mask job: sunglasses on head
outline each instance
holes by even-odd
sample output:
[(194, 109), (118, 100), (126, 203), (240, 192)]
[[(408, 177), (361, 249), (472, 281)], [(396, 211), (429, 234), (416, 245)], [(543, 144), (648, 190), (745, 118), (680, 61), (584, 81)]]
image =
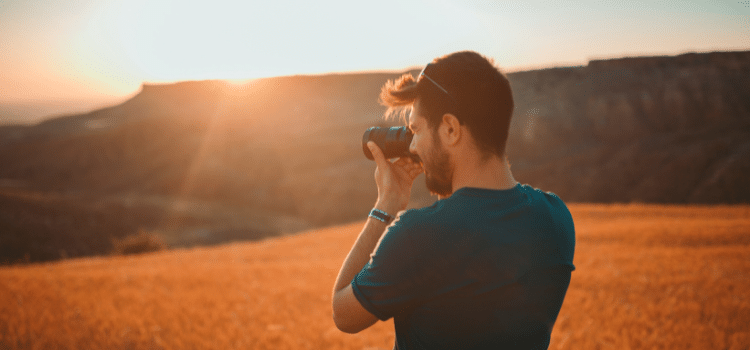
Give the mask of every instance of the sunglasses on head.
[(434, 80), (431, 78), (426, 74), (426, 70), (432, 65), (432, 63), (428, 63), (420, 73), (417, 82), (419, 82), (423, 76), (425, 78), (428, 80), (442, 91), (447, 95), (453, 100), (453, 96), (444, 88)]

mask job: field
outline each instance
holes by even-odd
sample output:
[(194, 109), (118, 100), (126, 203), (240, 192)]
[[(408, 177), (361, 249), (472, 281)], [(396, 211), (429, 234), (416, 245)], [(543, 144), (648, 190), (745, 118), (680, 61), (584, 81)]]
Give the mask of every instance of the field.
[[(174, 250), (144, 255), (65, 260), (57, 263), (0, 267), (0, 349), (392, 349), (394, 339), (392, 322), (380, 322), (357, 336), (338, 332), (331, 319), (330, 294), (338, 269), (361, 227), (359, 223), (248, 243), (238, 243), (216, 247)], [(577, 242), (571, 286), (553, 332), (550, 349), (750, 349), (750, 206), (584, 205), (570, 205), (576, 226)]]

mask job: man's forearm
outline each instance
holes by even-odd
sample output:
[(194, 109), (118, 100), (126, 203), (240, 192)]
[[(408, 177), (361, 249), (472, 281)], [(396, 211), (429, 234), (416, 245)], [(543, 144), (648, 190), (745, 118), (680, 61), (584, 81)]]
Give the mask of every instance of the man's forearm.
[(340, 269), (334, 288), (334, 292), (339, 291), (346, 287), (365, 265), (369, 260), (371, 254), (379, 241), (387, 226), (384, 222), (378, 220), (373, 218), (368, 218), (363, 229), (351, 249)]
[[(334, 287), (334, 292), (339, 291), (347, 286), (355, 276), (365, 265), (369, 260), (371, 255), (385, 231), (387, 224), (369, 216), (364, 227), (343, 263)], [(375, 208), (394, 216), (399, 212), (404, 209), (405, 205), (401, 205), (393, 201), (379, 199), (375, 206)]]

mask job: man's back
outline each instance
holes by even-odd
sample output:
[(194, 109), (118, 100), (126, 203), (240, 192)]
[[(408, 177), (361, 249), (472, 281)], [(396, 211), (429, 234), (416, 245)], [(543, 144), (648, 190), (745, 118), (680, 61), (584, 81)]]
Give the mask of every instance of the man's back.
[(368, 311), (382, 320), (394, 317), (398, 349), (443, 348), (547, 348), (551, 331), (569, 284), (575, 243), (573, 221), (567, 208), (558, 197), (526, 186), (518, 185), (508, 190), (494, 190), (463, 188), (430, 207), (406, 211), (387, 231), (368, 263), (352, 282), (355, 296)]

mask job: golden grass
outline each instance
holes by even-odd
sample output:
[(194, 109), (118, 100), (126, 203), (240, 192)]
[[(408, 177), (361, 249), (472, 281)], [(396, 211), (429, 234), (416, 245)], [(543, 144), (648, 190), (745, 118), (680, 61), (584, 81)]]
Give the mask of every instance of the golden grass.
[[(81, 259), (46, 264), (0, 268), (0, 349), (391, 349), (394, 339), (392, 322), (380, 322), (357, 336), (338, 332), (331, 319), (330, 293), (338, 269), (361, 227), (361, 223), (250, 243), (238, 243), (219, 247), (166, 251), (139, 256)], [(713, 207), (638, 205), (570, 205), (577, 228), (576, 267), (568, 294), (553, 332), (550, 349), (750, 349), (750, 206)]]

